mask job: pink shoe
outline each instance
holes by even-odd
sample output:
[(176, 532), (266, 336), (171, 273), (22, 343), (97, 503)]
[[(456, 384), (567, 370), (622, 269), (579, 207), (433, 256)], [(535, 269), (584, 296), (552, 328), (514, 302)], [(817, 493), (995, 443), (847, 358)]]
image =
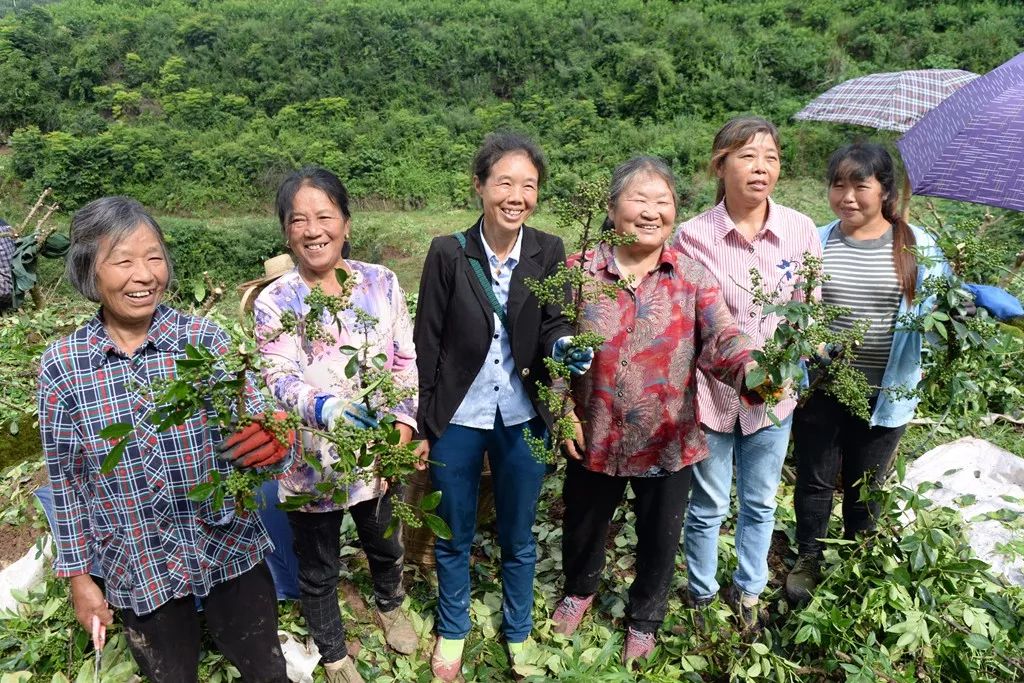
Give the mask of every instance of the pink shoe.
[(594, 595), (588, 596), (578, 596), (566, 595), (558, 605), (551, 618), (555, 625), (552, 631), (570, 637), (578, 627), (582, 619), (594, 600)]
[(654, 633), (644, 633), (636, 630), (632, 627), (628, 627), (623, 650), (623, 663), (627, 665), (633, 660), (638, 659), (646, 659), (650, 657), (656, 645), (656, 637)]
[(442, 658), (440, 651), (440, 637), (436, 637), (435, 644), (431, 660), (431, 669), (434, 676), (445, 683), (450, 683), (457, 680), (461, 674), (461, 667), (462, 663), (461, 658), (454, 661), (448, 661)]

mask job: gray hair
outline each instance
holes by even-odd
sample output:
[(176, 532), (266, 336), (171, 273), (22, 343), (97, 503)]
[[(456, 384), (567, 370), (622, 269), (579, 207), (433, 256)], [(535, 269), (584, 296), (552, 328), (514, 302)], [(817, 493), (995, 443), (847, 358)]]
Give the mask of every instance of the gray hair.
[(169, 250), (160, 226), (136, 199), (123, 196), (110, 196), (94, 200), (80, 208), (73, 216), (70, 229), (70, 246), (66, 258), (66, 276), (71, 285), (86, 298), (94, 302), (100, 301), (97, 279), (97, 258), (100, 245), (104, 240), (109, 240), (109, 249), (117, 246), (143, 225), (153, 230), (158, 238), (167, 265), (169, 282), (173, 277), (173, 268)]
[[(674, 204), (678, 207), (678, 197), (676, 189), (676, 182), (673, 172), (667, 163), (661, 159), (653, 156), (636, 156), (621, 164), (614, 170), (610, 183), (608, 205), (612, 207), (616, 206), (622, 194), (638, 176), (653, 176), (658, 177), (665, 181), (672, 194)], [(610, 216), (607, 216), (601, 230), (610, 230), (614, 228)]]

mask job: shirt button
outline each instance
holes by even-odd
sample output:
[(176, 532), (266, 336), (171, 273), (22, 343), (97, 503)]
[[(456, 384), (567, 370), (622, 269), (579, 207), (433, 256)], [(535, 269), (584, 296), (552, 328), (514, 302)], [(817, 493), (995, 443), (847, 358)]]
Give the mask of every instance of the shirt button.
[(494, 391), (499, 391), (499, 387), (498, 386), (494, 386)]
[(521, 371), (521, 376), (525, 378), (529, 376), (530, 374), (530, 369), (528, 368), (523, 368)]
[(624, 392), (620, 390), (616, 392), (616, 396), (621, 398), (622, 396), (623, 398)]
[(628, 365), (628, 361), (626, 360), (622, 360), (621, 363), (622, 366), (624, 367)]
[(499, 338), (499, 334), (495, 333), (493, 336), (494, 339), (498, 339)]
[(627, 333), (631, 333), (633, 332), (633, 328), (631, 327), (627, 327), (626, 329)]
[(500, 360), (499, 359), (495, 359), (494, 362), (495, 365), (500, 364)]
[(751, 245), (748, 250), (750, 253), (754, 253), (755, 251), (755, 249), (753, 245)]
[(756, 317), (756, 313), (753, 311), (752, 310), (749, 314), (749, 317), (752, 318)]

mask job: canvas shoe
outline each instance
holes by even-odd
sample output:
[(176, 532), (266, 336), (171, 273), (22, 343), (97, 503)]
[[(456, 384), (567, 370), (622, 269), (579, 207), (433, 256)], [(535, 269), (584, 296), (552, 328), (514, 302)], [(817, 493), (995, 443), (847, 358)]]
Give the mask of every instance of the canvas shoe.
[(552, 631), (570, 637), (578, 627), (582, 619), (594, 600), (594, 595), (588, 596), (578, 596), (566, 595), (558, 605), (551, 618), (555, 625)]

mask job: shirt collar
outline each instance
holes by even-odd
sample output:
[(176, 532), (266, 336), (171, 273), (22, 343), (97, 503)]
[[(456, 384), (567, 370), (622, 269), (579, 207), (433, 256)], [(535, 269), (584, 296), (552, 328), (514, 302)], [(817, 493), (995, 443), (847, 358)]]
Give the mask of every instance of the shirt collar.
[[(737, 231), (735, 224), (727, 212), (724, 199), (712, 209), (712, 217), (714, 221), (716, 242), (722, 242), (731, 231)], [(768, 215), (763, 230), (777, 241), (781, 238), (779, 227), (779, 213), (775, 208), (775, 201), (768, 196)]]
[[(613, 249), (607, 242), (601, 242), (594, 251), (592, 260), (588, 267), (589, 271), (593, 274), (599, 269), (604, 269), (609, 275), (614, 275), (616, 279), (623, 279), (615, 261)], [(676, 250), (666, 243), (661, 253), (658, 264), (656, 269), (666, 272), (670, 275), (674, 274), (678, 267)]]
[[(509, 253), (505, 262), (510, 269), (515, 267), (520, 258), (522, 245), (523, 233), (522, 225), (518, 232), (517, 238), (512, 249)], [(485, 255), (490, 263), (495, 266), (502, 265), (495, 253), (490, 247), (484, 236), (482, 228), (483, 224), (482, 217), (479, 223), (480, 237), (483, 247)]]
[[(184, 339), (179, 337), (175, 319), (176, 311), (161, 303), (156, 309), (146, 339), (139, 348), (151, 346), (158, 350), (172, 353), (182, 351)], [(108, 334), (103, 323), (101, 308), (87, 324), (91, 363), (93, 367), (98, 367), (106, 362), (111, 354), (126, 356)]]

